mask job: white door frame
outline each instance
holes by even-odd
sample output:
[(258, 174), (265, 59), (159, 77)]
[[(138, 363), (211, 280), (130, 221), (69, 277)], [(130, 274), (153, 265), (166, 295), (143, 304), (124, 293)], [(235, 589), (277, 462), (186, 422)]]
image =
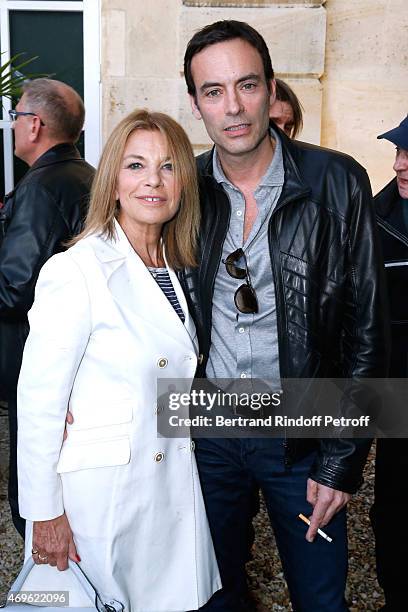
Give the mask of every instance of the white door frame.
[[(9, 11), (24, 10), (75, 12), (83, 12), (84, 86), (84, 101), (86, 112), (86, 116), (84, 128), (86, 132), (85, 147), (85, 159), (95, 167), (98, 162), (101, 149), (101, 109), (100, 12), (100, 0), (67, 1), (63, 2), (56, 0), (0, 0), (0, 11), (1, 63), (7, 62), (10, 57)], [(3, 134), (4, 146), (5, 189), (6, 193), (14, 187), (13, 164), (13, 143), (11, 131), (11, 124), (8, 120), (8, 111), (11, 107), (10, 100), (3, 98), (3, 121), (0, 115), (0, 130)]]

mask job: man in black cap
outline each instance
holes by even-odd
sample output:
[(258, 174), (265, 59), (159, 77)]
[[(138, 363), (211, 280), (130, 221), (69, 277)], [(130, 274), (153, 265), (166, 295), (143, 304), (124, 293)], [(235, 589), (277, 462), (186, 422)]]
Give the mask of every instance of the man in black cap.
[[(396, 145), (396, 158), (393, 168), (397, 176), (379, 192), (374, 199), (383, 248), (388, 288), (392, 330), (392, 346), (390, 372), (390, 378), (406, 378), (408, 374), (408, 301), (406, 289), (408, 285), (408, 116), (397, 127), (377, 137), (384, 138)], [(406, 608), (406, 585), (408, 565), (406, 558), (408, 547), (408, 533), (406, 529), (399, 530), (398, 537), (391, 537), (390, 526), (404, 518), (408, 504), (408, 439), (384, 439), (377, 440), (375, 501), (371, 511), (371, 518), (376, 540), (376, 553), (378, 580), (385, 593), (386, 605), (382, 610), (399, 612)]]

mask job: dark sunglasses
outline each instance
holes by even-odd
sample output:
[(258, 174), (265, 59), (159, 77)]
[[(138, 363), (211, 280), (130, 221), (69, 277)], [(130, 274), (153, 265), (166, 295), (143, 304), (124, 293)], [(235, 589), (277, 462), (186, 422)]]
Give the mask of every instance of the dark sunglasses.
[(11, 121), (15, 122), (18, 116), (34, 116), (39, 118), (41, 126), (45, 126), (45, 125), (39, 116), (35, 113), (19, 111), (17, 111), (13, 109), (8, 111), (9, 116), (11, 120)]
[[(246, 279), (246, 282), (237, 289), (234, 295), (234, 301), (237, 308), (241, 313), (248, 314), (253, 314), (258, 313), (258, 304), (256, 294), (251, 282), (245, 254), (242, 248), (239, 248), (228, 256), (223, 262), (226, 266), (226, 270), (231, 277), (238, 279)], [(238, 265), (241, 261), (244, 265), (244, 267)]]

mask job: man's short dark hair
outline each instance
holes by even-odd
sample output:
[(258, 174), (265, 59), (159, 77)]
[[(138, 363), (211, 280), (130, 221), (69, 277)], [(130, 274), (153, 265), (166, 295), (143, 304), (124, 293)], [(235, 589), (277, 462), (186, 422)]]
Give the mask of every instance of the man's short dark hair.
[(274, 78), (274, 73), (268, 48), (264, 39), (258, 32), (247, 23), (234, 20), (222, 20), (206, 26), (200, 30), (192, 37), (187, 46), (184, 58), (184, 74), (189, 94), (196, 97), (196, 89), (192, 75), (191, 68), (191, 63), (194, 56), (207, 47), (215, 44), (235, 39), (241, 39), (247, 42), (259, 52), (263, 63), (265, 77), (268, 88), (270, 87), (270, 80)]
[(78, 140), (83, 127), (85, 115), (84, 105), (82, 99), (74, 89), (63, 83), (51, 79), (43, 78), (39, 78), (25, 83), (23, 87), (23, 92), (25, 96), (28, 111), (37, 113), (47, 127), (51, 137), (65, 142), (74, 143)]

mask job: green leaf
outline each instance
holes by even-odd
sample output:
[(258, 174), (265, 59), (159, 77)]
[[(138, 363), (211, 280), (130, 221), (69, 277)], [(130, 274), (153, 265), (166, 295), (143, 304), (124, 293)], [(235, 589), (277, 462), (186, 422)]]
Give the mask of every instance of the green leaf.
[(5, 97), (10, 99), (17, 97), (21, 94), (21, 88), (25, 81), (35, 78), (48, 77), (51, 75), (40, 73), (21, 73), (20, 70), (38, 58), (38, 56), (31, 57), (22, 61), (21, 60), (26, 53), (22, 52), (17, 54), (16, 54), (3, 64), (0, 65), (0, 97)]

